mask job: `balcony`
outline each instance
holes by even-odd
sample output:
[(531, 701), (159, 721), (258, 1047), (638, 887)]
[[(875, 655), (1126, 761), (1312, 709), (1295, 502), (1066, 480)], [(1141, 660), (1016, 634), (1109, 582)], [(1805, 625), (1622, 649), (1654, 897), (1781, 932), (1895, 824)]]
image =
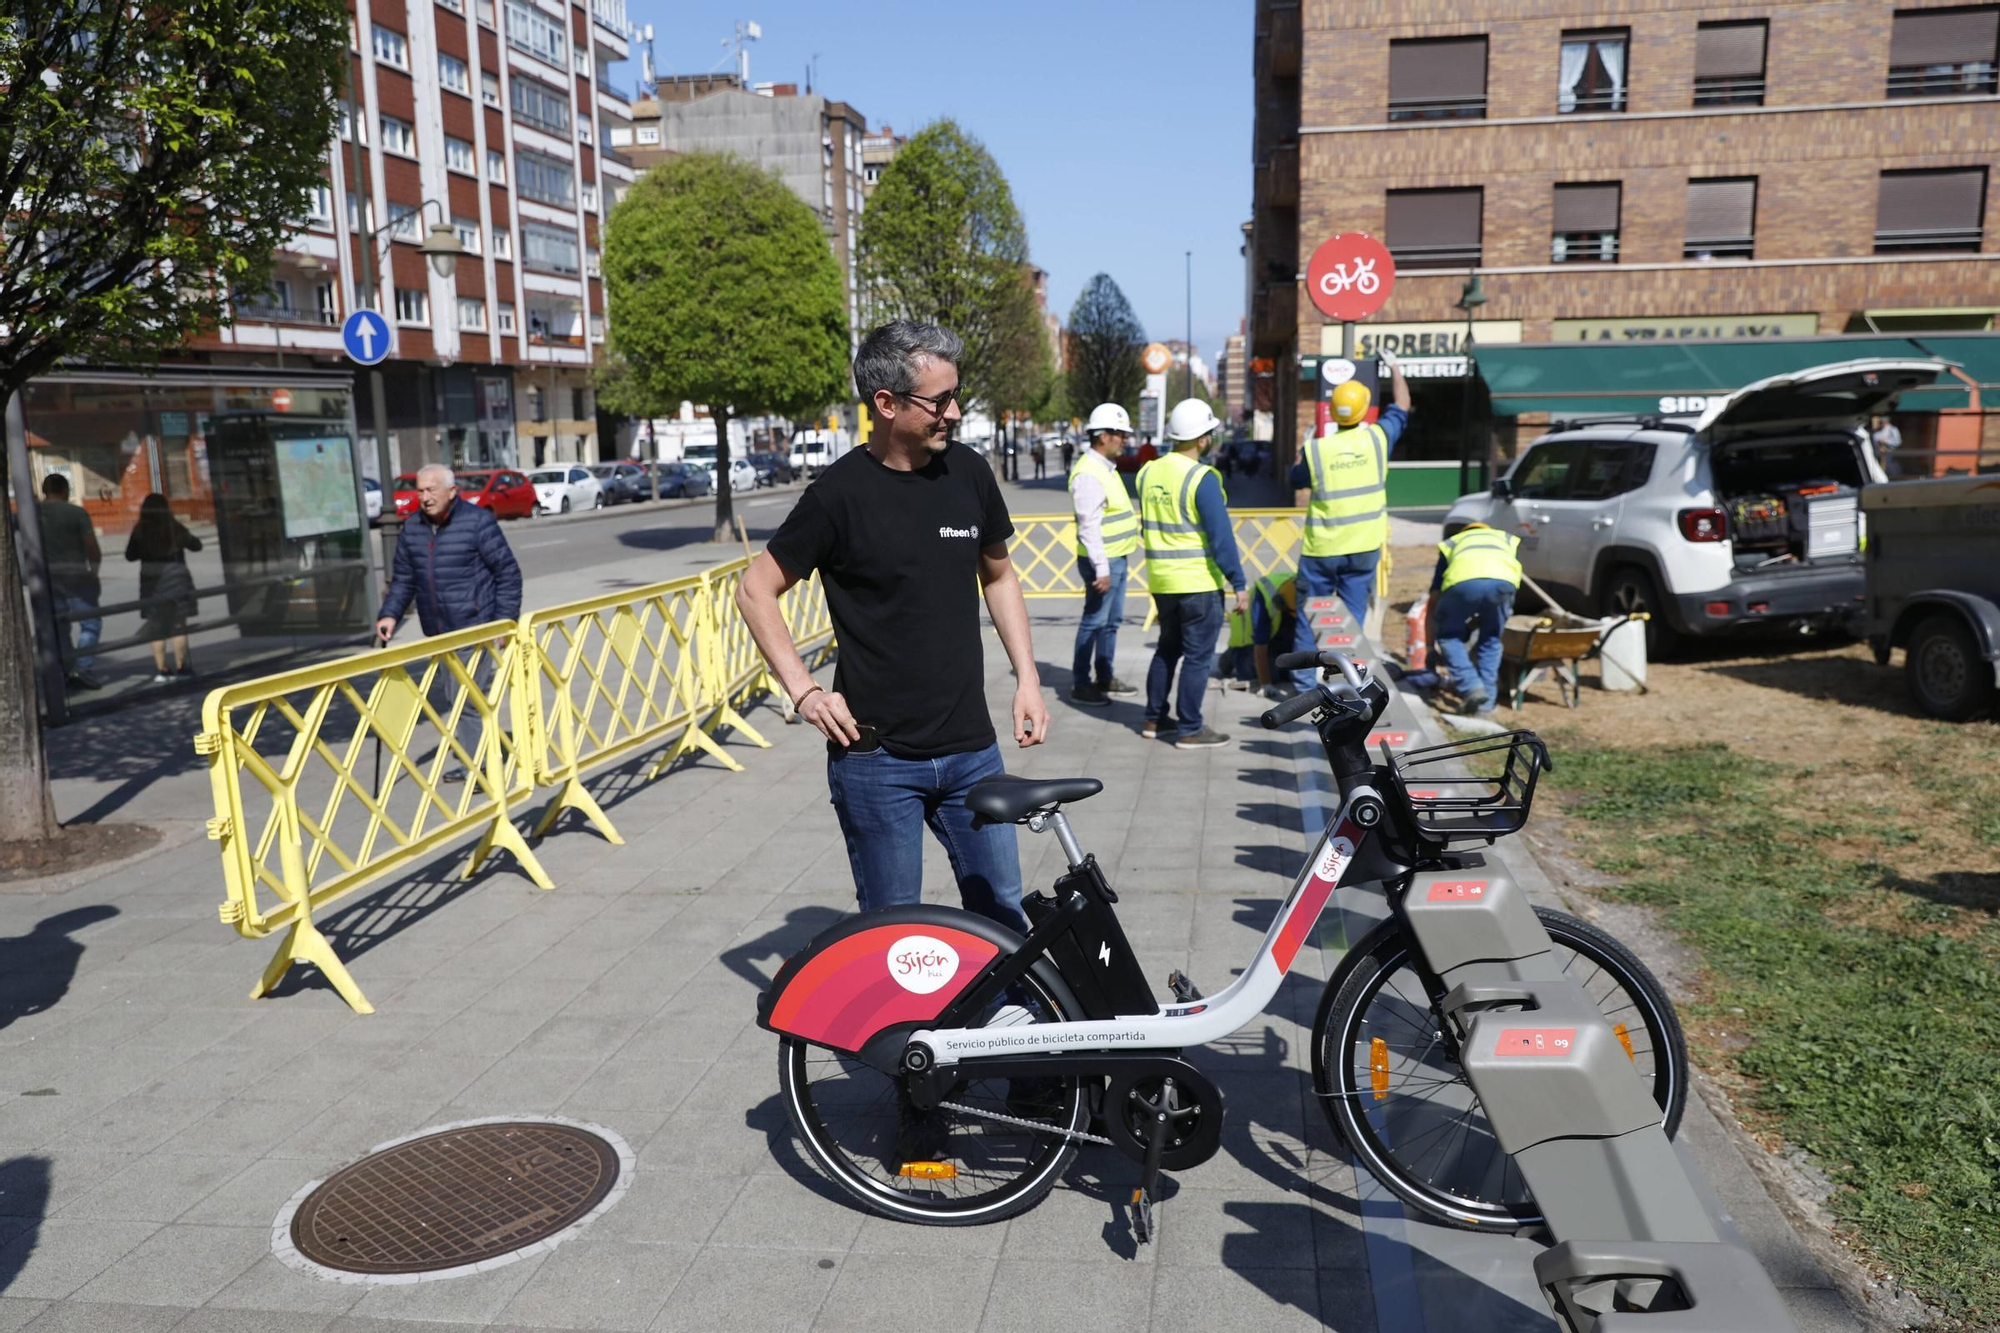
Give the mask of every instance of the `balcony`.
[(1275, 8), (1270, 12), (1269, 59), (1271, 72), (1279, 78), (1296, 79), (1300, 73), (1302, 50), (1302, 25), (1301, 10), (1296, 3), (1284, 8)]
[(1584, 231), (1553, 234), (1551, 242), (1551, 263), (1615, 263), (1619, 256), (1619, 237), (1617, 231)]
[(1300, 166), (1299, 147), (1295, 143), (1278, 147), (1271, 155), (1268, 177), (1268, 201), (1274, 208), (1297, 209), (1299, 202), (1300, 180)]
[(233, 302), (234, 316), (238, 322), (258, 322), (315, 327), (337, 327), (341, 321), (335, 311), (322, 309), (304, 309), (292, 305), (268, 301), (238, 300)]
[(597, 96), (599, 107), (614, 118), (628, 122), (632, 119), (632, 111), (631, 100), (628, 94), (600, 81), (597, 87)]
[(1409, 98), (1391, 98), (1388, 103), (1387, 118), (1392, 123), (1439, 120), (1482, 119), (1486, 116), (1487, 102), (1486, 95), (1482, 92), (1476, 95)]
[(1688, 238), (1684, 243), (1684, 260), (1707, 261), (1722, 259), (1747, 259), (1754, 255), (1754, 236), (1740, 236), (1716, 238)]
[(1441, 268), (1463, 268), (1479, 266), (1482, 262), (1482, 248), (1479, 242), (1452, 244), (1432, 244), (1416, 245), (1398, 244), (1391, 240), (1389, 247), (1398, 269)]
[(1699, 77), (1695, 79), (1693, 101), (1694, 106), (1763, 105), (1767, 83), (1762, 75), (1741, 77)]
[(1889, 69), (1886, 91), (1888, 98), (1896, 99), (1981, 95), (2000, 91), (2000, 68), (1990, 61), (1967, 61), (1963, 62), (1922, 65), (1893, 66)]
[(592, 34), (595, 44), (616, 61), (628, 58), (633, 30), (627, 19), (625, 0), (592, 0), (590, 7), (593, 19)]

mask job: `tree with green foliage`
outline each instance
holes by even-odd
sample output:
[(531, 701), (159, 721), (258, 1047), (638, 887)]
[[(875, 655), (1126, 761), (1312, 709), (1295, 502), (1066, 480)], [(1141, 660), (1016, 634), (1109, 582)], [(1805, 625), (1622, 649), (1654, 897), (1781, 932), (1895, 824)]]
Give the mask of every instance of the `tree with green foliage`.
[(728, 424), (733, 416), (769, 413), (796, 418), (811, 417), (849, 394), (849, 334), (843, 278), (817, 216), (773, 174), (730, 154), (697, 152), (671, 159), (643, 176), (611, 214), (604, 237), (603, 262), (611, 351), (627, 368), (621, 399), (657, 410), (686, 400), (708, 406), (717, 431), (715, 541), (734, 539)]
[(1140, 358), (1146, 343), (1144, 330), (1122, 290), (1108, 274), (1100, 272), (1091, 279), (1074, 303), (1070, 318), (1069, 401), (1084, 415), (1099, 403), (1110, 402), (1124, 405), (1136, 415), (1136, 405), (1146, 377)]
[[(267, 289), (274, 251), (289, 243), (307, 212), (311, 187), (323, 181), (347, 52), (347, 7), (339, 0), (177, 0), (169, 5), (50, 3), (9, 6), (0, 31), (0, 404), (62, 361), (146, 362), (231, 319), (230, 295)], [(0, 503), (0, 842), (57, 838), (38, 713), (29, 623), (10, 510)], [(12, 476), (0, 451), (0, 489), (29, 504), (33, 479)]]
[(951, 120), (941, 120), (913, 135), (883, 172), (862, 216), (859, 238), (860, 278), (869, 324), (904, 318), (943, 325), (961, 337), (966, 350), (959, 372), (963, 397), (998, 410), (1021, 406), (1020, 387), (1032, 381), (1045, 355), (1039, 308), (1032, 292), (1026, 231), (1005, 176), (986, 147)]

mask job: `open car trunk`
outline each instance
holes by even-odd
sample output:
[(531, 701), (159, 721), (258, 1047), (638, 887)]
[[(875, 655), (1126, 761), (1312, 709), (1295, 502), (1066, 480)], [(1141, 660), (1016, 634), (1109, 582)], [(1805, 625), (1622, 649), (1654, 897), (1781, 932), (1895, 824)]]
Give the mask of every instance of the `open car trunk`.
[(1786, 566), (1858, 559), (1860, 547), (1859, 491), (1867, 481), (1862, 444), (1852, 435), (1827, 432), (1794, 438), (1766, 437), (1715, 446), (1710, 465), (1719, 506), (1724, 510), (1737, 570), (1779, 573)]

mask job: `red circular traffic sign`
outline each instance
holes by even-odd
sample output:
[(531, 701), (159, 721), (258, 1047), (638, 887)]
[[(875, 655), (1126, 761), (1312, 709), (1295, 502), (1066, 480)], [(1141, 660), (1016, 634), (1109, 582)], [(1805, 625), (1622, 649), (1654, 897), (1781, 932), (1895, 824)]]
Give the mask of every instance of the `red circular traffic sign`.
[(1386, 303), (1395, 283), (1394, 259), (1382, 243), (1366, 233), (1350, 232), (1337, 235), (1321, 243), (1311, 255), (1307, 270), (1307, 290), (1314, 305), (1329, 318), (1341, 321), (1358, 321), (1372, 315)]
[(273, 391), (270, 397), (271, 406), (274, 411), (281, 412), (288, 412), (292, 406), (293, 400), (291, 392), (283, 388), (278, 388)]

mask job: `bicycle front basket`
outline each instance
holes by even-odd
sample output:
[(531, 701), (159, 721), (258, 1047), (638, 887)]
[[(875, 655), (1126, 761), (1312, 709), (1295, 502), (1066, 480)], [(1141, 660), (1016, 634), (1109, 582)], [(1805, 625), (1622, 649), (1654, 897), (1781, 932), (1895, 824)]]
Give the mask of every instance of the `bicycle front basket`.
[(1443, 843), (1492, 840), (1517, 832), (1527, 822), (1538, 777), (1543, 768), (1552, 768), (1545, 743), (1532, 731), (1524, 730), (1392, 754), (1385, 743), (1382, 749), (1394, 782), (1405, 801), (1415, 828), (1422, 837)]

